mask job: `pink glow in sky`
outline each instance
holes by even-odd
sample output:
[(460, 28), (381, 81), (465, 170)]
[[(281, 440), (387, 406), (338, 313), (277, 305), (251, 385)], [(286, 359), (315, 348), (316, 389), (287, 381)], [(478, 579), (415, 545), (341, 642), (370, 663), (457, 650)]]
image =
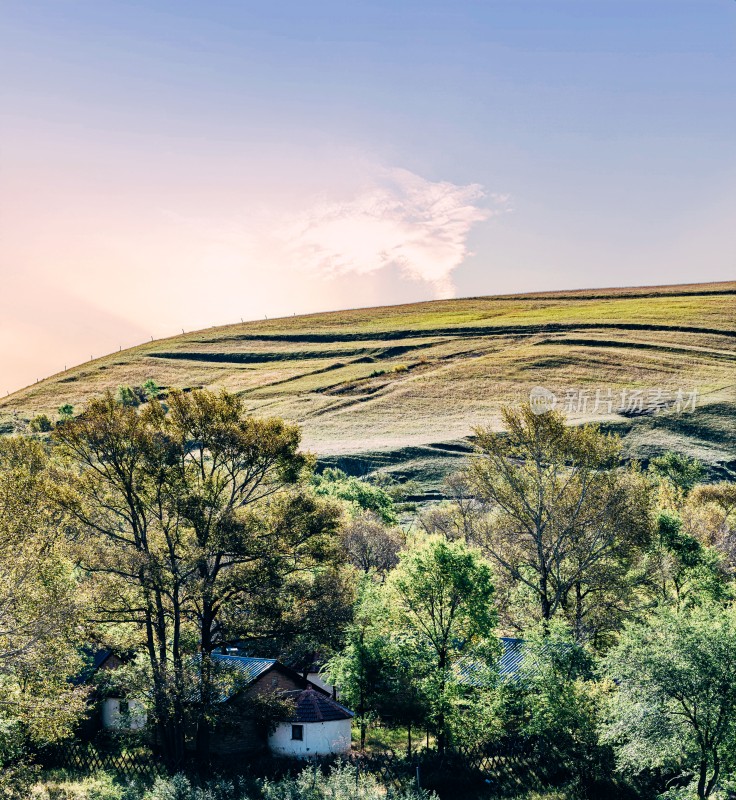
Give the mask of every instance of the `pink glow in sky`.
[(0, 24), (0, 392), (11, 391), (71, 365), (156, 337), (247, 319), (435, 298), (565, 288), (732, 280), (736, 274), (736, 151), (732, 144), (736, 123), (736, 3), (695, 0), (485, 0), (346, 3), (342, 0), (282, 0), (272, 3), (178, 0), (5, 0)]

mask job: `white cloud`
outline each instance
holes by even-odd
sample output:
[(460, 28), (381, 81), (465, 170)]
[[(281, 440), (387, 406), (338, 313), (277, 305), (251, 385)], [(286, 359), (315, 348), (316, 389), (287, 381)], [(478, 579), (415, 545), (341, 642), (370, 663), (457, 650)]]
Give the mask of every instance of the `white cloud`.
[[(436, 297), (453, 296), (452, 273), (468, 254), (467, 239), (471, 226), (499, 212), (480, 206), (486, 195), (480, 184), (458, 185), (445, 181), (433, 182), (404, 169), (383, 169), (371, 184), (344, 201), (323, 201), (294, 216), (276, 234), (285, 244), (287, 257), (294, 267), (324, 275), (371, 274), (388, 267), (396, 267), (408, 278), (431, 283)], [(492, 196), (492, 202), (505, 205), (506, 198)]]

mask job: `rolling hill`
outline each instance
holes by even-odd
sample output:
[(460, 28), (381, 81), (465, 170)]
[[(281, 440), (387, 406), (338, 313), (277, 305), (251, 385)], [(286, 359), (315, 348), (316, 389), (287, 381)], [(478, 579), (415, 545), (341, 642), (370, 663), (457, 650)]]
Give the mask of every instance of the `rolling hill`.
[[(161, 387), (223, 387), (242, 394), (253, 413), (284, 416), (302, 424), (305, 444), (326, 463), (336, 463), (358, 474), (377, 468), (418, 479), (430, 495), (469, 448), (468, 438), (475, 424), (498, 424), (501, 405), (524, 401), (535, 386), (549, 389), (573, 422), (595, 419), (625, 435), (626, 454), (644, 460), (665, 449), (679, 449), (704, 460), (716, 476), (736, 473), (736, 282), (682, 286), (563, 292), (447, 300), (265, 320), (212, 328), (149, 343), (85, 363), (0, 400), (0, 429), (9, 433), (40, 412), (54, 416), (61, 403), (72, 403), (78, 410), (89, 397), (120, 385), (137, 385), (152, 377)], [(675, 402), (679, 390), (685, 410), (672, 407), (654, 412), (660, 400)]]

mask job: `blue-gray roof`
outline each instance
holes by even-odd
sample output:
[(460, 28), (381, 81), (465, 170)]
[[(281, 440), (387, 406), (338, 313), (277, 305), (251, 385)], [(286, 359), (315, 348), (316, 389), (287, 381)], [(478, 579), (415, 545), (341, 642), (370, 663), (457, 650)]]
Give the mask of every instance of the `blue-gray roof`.
[(239, 682), (250, 684), (278, 662), (276, 659), (269, 659), (225, 654), (213, 652), (210, 656), (214, 662), (226, 669), (233, 672), (237, 677)]
[[(217, 694), (215, 702), (225, 702), (253, 682), (279, 662), (275, 659), (257, 658), (212, 652), (211, 658), (215, 666), (215, 673), (213, 677), (213, 686)], [(198, 690), (194, 688), (188, 699), (193, 702), (198, 699)], [(201, 656), (195, 656), (195, 661), (199, 663)]]
[(499, 663), (499, 673), (502, 678), (514, 678), (518, 675), (524, 659), (524, 650), (525, 640), (517, 638), (502, 637), (500, 639), (502, 651)]
[[(525, 639), (506, 637), (500, 637), (501, 652), (498, 664), (498, 675), (501, 680), (518, 680), (525, 657), (528, 657), (528, 649)], [(459, 663), (457, 669), (458, 678), (460, 682), (470, 686), (480, 687), (489, 684), (489, 668), (485, 665), (472, 661), (468, 659)], [(527, 668), (534, 665), (526, 664)]]

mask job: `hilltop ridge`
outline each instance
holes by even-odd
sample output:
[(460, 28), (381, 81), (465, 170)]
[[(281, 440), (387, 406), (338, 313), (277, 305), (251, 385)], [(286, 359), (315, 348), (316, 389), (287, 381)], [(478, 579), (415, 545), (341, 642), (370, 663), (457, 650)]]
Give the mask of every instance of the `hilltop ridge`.
[[(90, 397), (121, 385), (139, 385), (151, 378), (164, 387), (224, 387), (242, 395), (253, 413), (284, 416), (302, 424), (305, 444), (324, 459), (358, 472), (381, 468), (416, 477), (432, 488), (465, 450), (473, 425), (498, 423), (501, 405), (522, 402), (534, 386), (549, 388), (573, 422), (594, 419), (625, 433), (627, 454), (643, 459), (671, 446), (703, 459), (718, 474), (728, 473), (736, 464), (736, 282), (679, 286), (581, 290), (445, 300), (313, 314), (220, 326), (150, 342), (82, 364), (0, 400), (0, 427), (7, 432), (39, 413), (53, 414), (63, 402), (81, 407)], [(696, 393), (695, 409), (685, 413), (647, 408), (592, 408), (595, 397), (630, 397), (638, 391), (650, 406), (655, 392), (674, 401), (678, 391), (688, 397)]]

